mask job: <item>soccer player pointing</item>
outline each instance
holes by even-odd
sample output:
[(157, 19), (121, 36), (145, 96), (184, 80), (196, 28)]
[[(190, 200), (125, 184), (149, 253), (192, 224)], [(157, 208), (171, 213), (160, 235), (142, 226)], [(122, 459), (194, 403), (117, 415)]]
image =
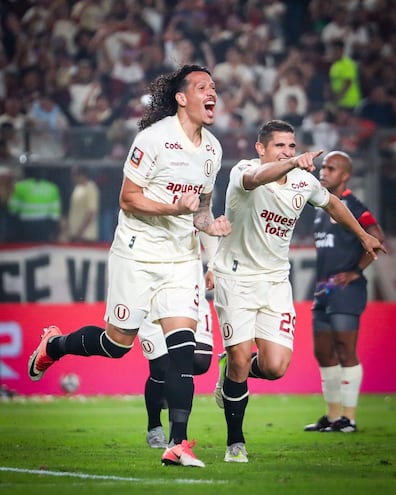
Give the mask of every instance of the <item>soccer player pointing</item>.
[[(256, 146), (258, 159), (242, 160), (232, 168), (226, 195), (226, 217), (231, 221), (232, 231), (230, 235), (221, 239), (214, 260), (215, 287), (214, 302), (218, 315), (226, 354), (220, 363), (220, 375), (216, 390), (217, 404), (223, 407), (227, 426), (227, 446), (224, 461), (229, 462), (248, 462), (245, 440), (242, 427), (249, 396), (247, 377), (275, 380), (283, 376), (288, 368), (292, 355), (295, 324), (295, 313), (289, 276), (290, 265), (288, 257), (290, 243), (294, 227), (306, 203), (323, 208), (337, 221), (349, 229), (360, 241), (367, 252), (376, 259), (376, 250), (386, 251), (380, 241), (366, 232), (351, 213), (337, 197), (329, 193), (311, 173), (314, 169), (313, 160), (320, 155), (321, 151), (305, 153), (296, 157), (296, 141), (293, 127), (285, 121), (274, 120), (266, 123), (260, 129)], [(258, 352), (252, 354), (252, 340), (256, 344)]]

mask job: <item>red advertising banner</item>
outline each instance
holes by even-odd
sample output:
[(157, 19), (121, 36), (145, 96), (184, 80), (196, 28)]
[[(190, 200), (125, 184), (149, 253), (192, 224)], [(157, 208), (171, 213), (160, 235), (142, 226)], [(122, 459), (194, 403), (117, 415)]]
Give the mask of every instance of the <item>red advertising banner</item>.
[[(99, 357), (89, 357), (65, 356), (59, 363), (55, 363), (39, 382), (31, 382), (27, 375), (27, 364), (29, 356), (38, 344), (43, 327), (54, 324), (60, 327), (65, 334), (88, 324), (103, 326), (104, 303), (44, 304), (11, 304), (0, 304), (0, 382), (22, 395), (41, 394), (61, 394), (60, 379), (68, 372), (76, 373), (80, 379), (79, 393), (88, 395), (105, 394), (142, 394), (148, 371), (148, 364), (142, 355), (138, 339), (132, 350), (124, 357), (118, 360)], [(359, 355), (364, 368), (362, 392), (371, 393), (396, 393), (396, 335), (394, 328), (396, 313), (396, 303), (371, 302), (362, 318), (359, 340)], [(310, 302), (296, 303), (297, 323), (295, 338), (295, 348), (291, 365), (285, 376), (277, 381), (249, 380), (250, 393), (320, 393), (320, 381), (318, 368), (313, 356), (312, 345)], [(217, 378), (217, 354), (222, 351), (221, 339), (216, 317), (213, 309), (215, 346), (214, 355), (210, 369), (205, 375), (195, 378), (196, 393), (212, 394)]]

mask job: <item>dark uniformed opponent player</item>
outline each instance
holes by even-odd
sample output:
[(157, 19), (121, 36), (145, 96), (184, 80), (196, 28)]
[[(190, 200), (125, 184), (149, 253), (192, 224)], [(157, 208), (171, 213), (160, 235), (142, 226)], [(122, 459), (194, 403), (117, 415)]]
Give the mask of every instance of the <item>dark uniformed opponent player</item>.
[[(334, 221), (323, 209), (318, 208), (314, 224), (314, 235), (317, 252), (317, 280), (313, 305), (313, 321), (314, 353), (320, 368), (323, 396), (327, 406), (327, 412), (316, 423), (305, 426), (305, 431), (344, 432), (345, 433), (357, 431), (355, 416), (363, 373), (362, 366), (357, 355), (357, 343), (360, 317), (366, 307), (367, 299), (367, 280), (362, 272), (373, 262), (373, 257), (365, 252), (359, 240), (347, 229)], [(374, 216), (368, 209), (346, 186), (352, 172), (352, 160), (346, 153), (339, 151), (332, 151), (324, 157), (320, 175), (321, 184), (342, 200), (365, 230), (383, 242), (384, 238), (382, 230)]]

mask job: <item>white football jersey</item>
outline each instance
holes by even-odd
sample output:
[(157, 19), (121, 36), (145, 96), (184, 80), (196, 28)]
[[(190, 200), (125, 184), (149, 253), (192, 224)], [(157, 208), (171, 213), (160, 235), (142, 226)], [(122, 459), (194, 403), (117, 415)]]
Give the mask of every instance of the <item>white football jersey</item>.
[(221, 238), (214, 260), (214, 272), (225, 278), (251, 279), (253, 277), (259, 277), (264, 280), (276, 282), (285, 280), (289, 276), (290, 265), (288, 257), (290, 243), (295, 225), (307, 201), (314, 206), (325, 206), (329, 200), (329, 193), (311, 173), (297, 168), (291, 170), (287, 175), (287, 182), (283, 185), (273, 182), (258, 187), (254, 190), (248, 191), (243, 188), (242, 176), (247, 167), (257, 167), (261, 164), (258, 159), (241, 161), (232, 168), (226, 195), (226, 209), (225, 214), (232, 224), (232, 233), (228, 236)]
[[(155, 201), (170, 204), (176, 202), (184, 192), (193, 191), (198, 195), (211, 192), (221, 164), (222, 150), (219, 141), (207, 129), (203, 128), (201, 145), (197, 148), (186, 135), (176, 115), (160, 120), (137, 134), (126, 159), (123, 171), (126, 177), (142, 188), (145, 196)], [(118, 255), (138, 261), (157, 262), (172, 262), (185, 261), (199, 258), (199, 241), (194, 232), (193, 215), (167, 216), (154, 216), (126, 214), (121, 209), (118, 219), (118, 224), (111, 249)]]

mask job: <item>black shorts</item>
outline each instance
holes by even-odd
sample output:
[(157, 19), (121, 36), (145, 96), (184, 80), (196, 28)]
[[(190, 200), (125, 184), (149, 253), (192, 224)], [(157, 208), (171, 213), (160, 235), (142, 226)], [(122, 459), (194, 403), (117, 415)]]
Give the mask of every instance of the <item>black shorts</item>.
[(344, 287), (339, 287), (333, 288), (319, 295), (314, 297), (312, 311), (313, 309), (313, 327), (314, 331), (332, 329), (337, 331), (354, 330), (358, 330), (360, 317), (367, 305), (367, 282), (365, 278), (361, 278)]

